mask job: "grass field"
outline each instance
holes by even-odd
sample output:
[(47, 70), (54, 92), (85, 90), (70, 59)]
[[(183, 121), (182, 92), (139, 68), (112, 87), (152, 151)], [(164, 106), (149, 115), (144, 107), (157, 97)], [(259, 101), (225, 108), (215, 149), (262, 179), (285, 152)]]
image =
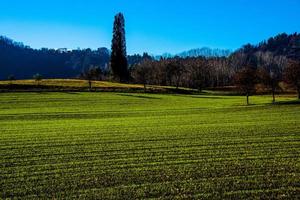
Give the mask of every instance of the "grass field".
[(296, 97), (283, 96), (277, 99), (282, 103), (271, 105), (271, 96), (251, 97), (252, 106), (246, 106), (244, 97), (229, 96), (111, 93), (0, 93), (0, 198), (33, 199), (142, 199), (268, 199), (299, 199), (300, 195), (300, 103), (291, 101)]
[[(24, 80), (4, 81), (0, 81), (0, 85), (7, 85), (11, 84), (18, 85), (22, 85), (33, 86), (37, 85), (46, 86), (55, 86), (79, 88), (87, 88), (89, 85), (87, 80), (71, 79), (45, 79), (38, 82), (34, 80)], [(106, 88), (104, 87), (113, 88), (143, 88), (143, 86), (141, 85), (116, 83), (103, 81), (93, 81), (93, 87), (98, 88)]]
[[(22, 80), (4, 81), (0, 81), (0, 91), (8, 92), (30, 91), (34, 92), (39, 91), (55, 91), (59, 92), (64, 91), (72, 91), (76, 92), (89, 91), (89, 84), (87, 80), (73, 79), (45, 79), (38, 82), (34, 80)], [(118, 92), (144, 92), (144, 86), (139, 84), (127, 84), (105, 81), (92, 81), (92, 91), (100, 91), (109, 92), (113, 91)], [(157, 93), (185, 93), (197, 92), (199, 91), (187, 88), (181, 88), (177, 89), (174, 87), (169, 86), (165, 86), (147, 85), (147, 91)]]

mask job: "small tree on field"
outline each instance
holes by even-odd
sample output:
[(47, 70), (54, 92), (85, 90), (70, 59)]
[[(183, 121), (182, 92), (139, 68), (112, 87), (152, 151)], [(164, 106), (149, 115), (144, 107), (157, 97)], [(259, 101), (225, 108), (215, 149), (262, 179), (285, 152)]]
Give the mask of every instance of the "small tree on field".
[(258, 71), (258, 77), (262, 83), (271, 89), (273, 100), (272, 99), (273, 105), (276, 101), (276, 99), (275, 97), (276, 91), (279, 87), (279, 83), (281, 79), (279, 73), (275, 72), (276, 71), (271, 71), (269, 72), (263, 69), (259, 70)]
[(10, 75), (8, 76), (9, 84), (12, 85), (14, 80), (15, 80), (15, 76), (14, 75)]
[(43, 79), (42, 74), (41, 76), (38, 72), (37, 74), (33, 75), (33, 79), (37, 82), (37, 85), (40, 85), (40, 81), (42, 81), (42, 77)]
[(298, 99), (300, 99), (300, 62), (298, 61), (291, 61), (286, 69), (285, 68), (284, 75), (285, 81), (289, 84), (296, 88), (298, 95)]
[(235, 82), (238, 87), (243, 94), (246, 95), (247, 101), (247, 105), (249, 105), (249, 96), (251, 96), (255, 91), (255, 86), (257, 82), (257, 76), (256, 69), (250, 67), (246, 67), (240, 71), (235, 75)]
[(279, 89), (279, 83), (282, 79), (282, 71), (286, 66), (288, 62), (288, 59), (284, 56), (279, 56), (273, 55), (275, 54), (269, 51), (265, 52), (260, 51), (256, 53), (257, 62), (260, 67), (258, 71), (258, 75), (261, 82), (266, 86), (271, 89), (272, 94), (273, 98), (273, 103), (275, 103), (275, 94), (277, 89)]
[(84, 78), (88, 81), (89, 86), (89, 90), (92, 90), (92, 81), (95, 80), (99, 80), (101, 79), (102, 71), (100, 67), (95, 67), (94, 66), (90, 67), (84, 74)]

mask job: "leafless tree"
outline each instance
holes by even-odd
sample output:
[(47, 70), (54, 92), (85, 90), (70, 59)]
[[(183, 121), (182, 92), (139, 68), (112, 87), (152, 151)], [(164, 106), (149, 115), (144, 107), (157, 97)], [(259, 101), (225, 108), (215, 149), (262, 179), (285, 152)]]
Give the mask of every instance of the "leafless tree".
[(249, 96), (251, 96), (255, 91), (255, 86), (257, 82), (257, 78), (256, 69), (255, 69), (251, 67), (245, 67), (236, 74), (235, 78), (235, 82), (236, 84), (243, 94), (245, 94), (247, 99), (247, 105), (249, 105)]
[(261, 52), (261, 51), (256, 53), (258, 67), (259, 67), (258, 73), (259, 77), (263, 84), (270, 88), (272, 93), (273, 101), (274, 104), (276, 100), (275, 96), (276, 92), (276, 91), (279, 87), (279, 83), (282, 79), (282, 74), (284, 69), (287, 65), (288, 61), (286, 57), (282, 56), (275, 56), (273, 53), (269, 52)]
[(92, 89), (92, 84), (93, 80), (101, 80), (101, 76), (102, 72), (100, 68), (101, 67), (92, 66), (85, 72), (84, 73), (84, 77), (88, 82), (90, 92)]
[(284, 74), (285, 81), (295, 87), (297, 91), (298, 95), (298, 99), (300, 99), (300, 62), (298, 61), (290, 61), (290, 62), (287, 68), (285, 69)]
[(132, 71), (132, 75), (136, 82), (140, 83), (144, 85), (144, 89), (145, 93), (147, 89), (146, 85), (149, 84), (151, 75), (152, 61), (148, 60), (146, 60), (141, 63), (142, 64), (138, 64), (134, 66)]

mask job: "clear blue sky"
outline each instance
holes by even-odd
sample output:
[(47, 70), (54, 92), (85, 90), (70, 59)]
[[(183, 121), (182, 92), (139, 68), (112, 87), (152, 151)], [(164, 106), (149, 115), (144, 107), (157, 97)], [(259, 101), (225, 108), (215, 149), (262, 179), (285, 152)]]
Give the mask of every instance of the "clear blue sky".
[(206, 46), (216, 48), (235, 49), (248, 42), (255, 44), (271, 36), (284, 32), (291, 33), (300, 31), (300, 0), (3, 0), (1, 4), (0, 17), (0, 34), (22, 42), (35, 48), (47, 47), (52, 48), (66, 47), (72, 49), (79, 48), (90, 48), (95, 49), (102, 46), (110, 48), (113, 18), (117, 12), (123, 12), (126, 18), (127, 44), (129, 54), (146, 52), (157, 54), (168, 52), (175, 53), (194, 48)]

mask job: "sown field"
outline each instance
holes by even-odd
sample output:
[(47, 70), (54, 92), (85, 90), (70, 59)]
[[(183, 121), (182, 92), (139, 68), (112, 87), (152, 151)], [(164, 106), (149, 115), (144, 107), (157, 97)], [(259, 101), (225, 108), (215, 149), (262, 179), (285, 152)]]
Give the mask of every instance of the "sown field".
[[(15, 85), (36, 86), (36, 85), (43, 86), (49, 86), (64, 87), (83, 88), (87, 88), (89, 85), (87, 80), (71, 79), (47, 79), (39, 81), (31, 80), (22, 80), (4, 81), (0, 81), (0, 85), (7, 85), (11, 84)], [(128, 84), (117, 83), (102, 81), (91, 81), (93, 82), (92, 86), (96, 88), (143, 88), (143, 86), (142, 85)]]
[[(32, 80), (20, 80), (4, 81), (0, 81), (0, 92), (3, 91), (18, 92), (22, 91), (26, 92), (30, 91), (34, 92), (39, 91), (55, 91), (59, 92), (64, 91), (77, 91), (75, 92), (89, 91), (89, 83), (87, 80), (71, 79), (44, 79), (40, 81)], [(125, 92), (144, 91), (144, 86), (139, 84), (126, 84), (114, 82), (104, 81), (92, 81), (92, 91), (106, 91)], [(177, 89), (174, 87), (169, 86), (165, 86), (147, 85), (147, 90), (158, 93), (174, 92), (175, 89), (178, 94), (178, 92), (185, 93), (197, 92), (199, 91), (187, 88), (181, 88)]]
[(299, 199), (300, 195), (300, 104), (292, 101), (295, 97), (279, 97), (280, 104), (271, 105), (269, 96), (251, 97), (252, 106), (244, 106), (245, 97), (202, 95), (131, 94), (116, 93), (0, 93), (0, 198), (33, 199), (157, 199)]

